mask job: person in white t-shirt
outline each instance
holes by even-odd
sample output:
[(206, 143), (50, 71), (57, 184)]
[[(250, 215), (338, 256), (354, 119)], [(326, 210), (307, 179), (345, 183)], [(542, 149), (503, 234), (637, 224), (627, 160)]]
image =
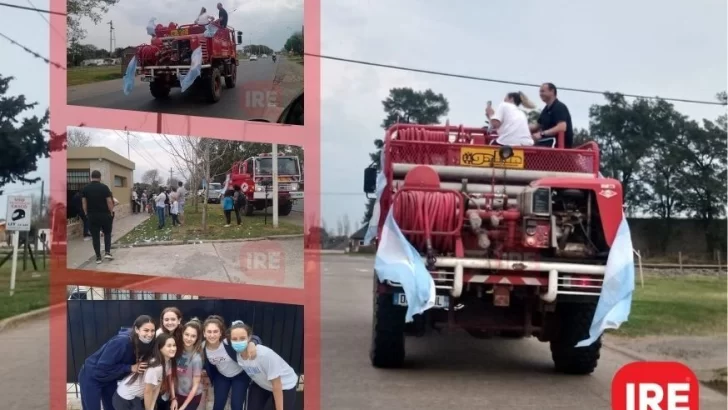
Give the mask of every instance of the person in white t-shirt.
[(206, 25), (210, 23), (213, 19), (213, 18), (208, 15), (206, 11), (206, 8), (202, 7), (200, 13), (197, 18), (195, 22), (197, 24), (202, 25)]
[(497, 130), (498, 138), (494, 141), (494, 145), (521, 146), (533, 146), (534, 142), (530, 130), (526, 113), (518, 107), (522, 105), (524, 108), (531, 109), (535, 107), (522, 92), (512, 92), (507, 94), (502, 103), (494, 111), (489, 102), (486, 111), (486, 115), (490, 123), (491, 128)]
[(177, 350), (176, 343), (172, 335), (164, 333), (156, 337), (156, 348), (147, 368), (143, 374), (137, 373), (132, 373), (120, 382), (112, 399), (114, 410), (154, 410), (159, 394), (171, 394), (171, 401), (176, 401), (173, 389), (176, 372), (174, 357)]
[(166, 206), (165, 202), (168, 197), (164, 189), (165, 188), (160, 188), (160, 191), (158, 195), (154, 197), (155, 207), (158, 220), (158, 229), (164, 228), (165, 224), (165, 210)]
[(295, 406), (298, 377), (292, 367), (273, 350), (265, 346), (259, 345), (256, 349), (256, 357), (251, 357), (247, 350), (247, 346), (253, 333), (252, 328), (241, 321), (233, 321), (230, 330), (230, 338), (233, 349), (238, 353), (237, 361), (253, 382), (250, 386), (248, 392), (247, 409), (264, 409), (275, 408), (275, 410), (293, 410)]

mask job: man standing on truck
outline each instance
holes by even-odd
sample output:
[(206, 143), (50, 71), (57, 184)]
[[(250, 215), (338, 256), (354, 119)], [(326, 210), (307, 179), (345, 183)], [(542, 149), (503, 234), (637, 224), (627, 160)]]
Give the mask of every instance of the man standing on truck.
[(572, 148), (573, 144), (573, 127), (571, 117), (568, 108), (557, 97), (557, 87), (552, 83), (544, 83), (540, 88), (539, 94), (546, 106), (542, 111), (536, 124), (531, 125), (532, 136), (535, 141), (543, 141), (540, 145), (546, 144), (548, 141), (552, 142), (550, 147), (555, 147), (557, 134), (564, 132), (564, 148)]
[(226, 28), (227, 27), (228, 19), (228, 14), (226, 10), (223, 7), (222, 3), (218, 3), (217, 6), (218, 11), (219, 9), (219, 24), (222, 28)]

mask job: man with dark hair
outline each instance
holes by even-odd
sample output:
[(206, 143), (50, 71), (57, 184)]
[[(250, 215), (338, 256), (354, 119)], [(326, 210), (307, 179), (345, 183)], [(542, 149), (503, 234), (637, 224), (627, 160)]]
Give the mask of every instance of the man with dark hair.
[(217, 3), (217, 8), (219, 11), (219, 24), (222, 28), (226, 28), (227, 27), (228, 19), (228, 15), (227, 11), (223, 8), (222, 3)]
[(573, 142), (573, 127), (571, 117), (568, 108), (557, 97), (557, 89), (555, 85), (551, 83), (544, 83), (540, 88), (539, 94), (546, 106), (542, 111), (536, 124), (531, 125), (531, 133), (538, 146), (549, 145), (555, 148), (557, 141), (557, 134), (564, 132), (564, 148), (572, 148)]
[(82, 205), (84, 214), (87, 215), (92, 238), (92, 242), (96, 257), (96, 263), (100, 264), (102, 261), (100, 246), (100, 235), (102, 231), (104, 236), (105, 259), (112, 260), (111, 249), (111, 237), (114, 205), (114, 199), (111, 191), (108, 186), (100, 182), (101, 178), (101, 174), (98, 170), (94, 170), (91, 174), (91, 182), (82, 189)]

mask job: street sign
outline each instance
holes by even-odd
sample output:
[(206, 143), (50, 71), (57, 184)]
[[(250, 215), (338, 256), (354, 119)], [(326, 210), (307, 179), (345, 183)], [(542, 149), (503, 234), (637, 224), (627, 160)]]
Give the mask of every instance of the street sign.
[(31, 218), (32, 198), (29, 196), (12, 195), (8, 197), (6, 221), (6, 230), (11, 231), (29, 231), (31, 227)]

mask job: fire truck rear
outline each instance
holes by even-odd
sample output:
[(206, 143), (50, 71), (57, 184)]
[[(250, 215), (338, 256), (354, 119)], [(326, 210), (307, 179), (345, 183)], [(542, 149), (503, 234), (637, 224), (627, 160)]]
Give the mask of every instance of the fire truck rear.
[[(195, 50), (200, 47), (202, 58), (200, 67), (201, 72), (194, 84), (200, 94), (209, 102), (214, 103), (220, 100), (223, 82), (227, 88), (234, 88), (236, 84), (238, 63), (235, 44), (242, 44), (242, 32), (237, 31), (237, 42), (234, 29), (230, 27), (223, 28), (213, 22), (209, 25), (191, 24), (178, 26), (171, 22), (167, 27), (158, 24), (154, 30), (155, 34), (150, 44), (145, 44), (137, 47), (136, 58), (138, 63), (137, 74), (141, 76), (141, 81), (150, 83), (150, 92), (155, 99), (164, 99), (168, 97), (172, 88), (181, 87), (181, 79), (189, 73), (193, 65), (192, 55)], [(205, 35), (212, 31), (216, 31), (211, 36)]]
[[(249, 158), (243, 161), (235, 162), (223, 185), (228, 189), (232, 189), (235, 185), (240, 186), (246, 197), (245, 215), (250, 216), (256, 211), (260, 211), (272, 206), (273, 200), (272, 173), (273, 161), (272, 154), (268, 153)], [(277, 158), (278, 166), (278, 214), (285, 217), (291, 213), (295, 202), (304, 198), (303, 181), (299, 157), (280, 153)]]
[[(608, 254), (622, 217), (622, 186), (617, 180), (599, 177), (599, 151), (596, 143), (590, 142), (573, 149), (563, 149), (563, 134), (556, 148), (526, 147), (504, 147), (489, 145), (494, 136), (479, 128), (409, 125), (394, 125), (386, 132), (382, 170), (386, 178), (386, 186), (379, 199), (380, 207), (379, 234), (391, 207), (395, 221), (407, 239), (419, 252), (436, 285), (435, 306), (405, 324), (407, 301), (400, 283), (374, 280), (373, 334), (370, 358), (375, 367), (399, 367), (405, 358), (405, 336), (423, 336), (431, 329), (463, 329), (475, 337), (534, 337), (543, 342), (549, 342), (556, 369), (564, 373), (589, 374), (595, 369), (600, 354), (601, 338), (590, 346), (575, 348), (577, 343), (587, 338), (601, 289)], [(369, 167), (365, 172), (365, 192), (375, 193), (377, 170)]]

